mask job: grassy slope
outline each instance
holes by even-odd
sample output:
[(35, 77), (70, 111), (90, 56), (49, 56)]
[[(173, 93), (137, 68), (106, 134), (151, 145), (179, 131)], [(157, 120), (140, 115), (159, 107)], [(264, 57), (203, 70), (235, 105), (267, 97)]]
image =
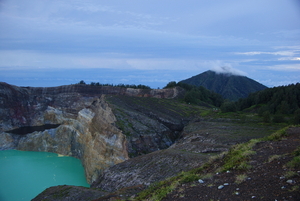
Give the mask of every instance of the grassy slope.
[[(187, 189), (194, 188), (200, 183), (196, 182), (199, 178), (206, 181), (211, 180), (212, 182), (206, 184), (207, 190), (207, 194), (209, 195), (210, 188), (217, 184), (213, 182), (220, 182), (217, 180), (212, 178), (216, 175), (226, 172), (235, 171), (239, 174), (234, 175), (236, 184), (239, 184), (245, 181), (248, 177), (246, 172), (252, 168), (250, 159), (254, 161), (253, 157), (258, 149), (252, 149), (258, 144), (281, 140), (287, 137), (287, 132), (288, 128), (287, 127), (276, 132), (269, 136), (262, 138), (250, 140), (249, 142), (244, 143), (233, 146), (230, 150), (219, 155), (211, 158), (207, 163), (200, 167), (187, 172), (183, 172), (177, 176), (160, 182), (141, 192), (132, 200), (161, 200), (167, 197), (167, 200), (185, 200), (184, 198), (187, 193)], [(289, 160), (284, 166), (286, 171), (285, 177), (288, 179), (294, 178), (299, 179), (300, 157), (300, 146), (296, 144), (296, 148), (294, 152), (286, 153), (283, 155), (273, 155), (267, 156), (268, 160), (266, 163), (276, 160), (281, 157), (291, 156)], [(284, 191), (285, 194), (299, 198), (298, 190), (300, 186), (294, 185), (289, 187), (289, 192)], [(225, 195), (225, 198), (230, 200), (231, 195)], [(237, 196), (240, 192), (234, 192)], [(236, 197), (232, 199), (240, 199), (242, 198)], [(190, 187), (181, 188), (186, 185)], [(198, 188), (196, 192), (201, 192)], [(299, 132), (298, 136), (297, 140), (299, 140)], [(173, 196), (168, 196), (169, 193)], [(189, 191), (191, 194), (193, 191)], [(268, 194), (264, 195), (268, 197)]]

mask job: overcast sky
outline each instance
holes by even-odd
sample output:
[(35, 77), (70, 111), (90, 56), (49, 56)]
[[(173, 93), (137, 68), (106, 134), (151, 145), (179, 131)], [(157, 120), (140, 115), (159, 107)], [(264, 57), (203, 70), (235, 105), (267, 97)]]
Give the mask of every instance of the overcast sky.
[(117, 84), (144, 84), (153, 88), (164, 87), (169, 81), (179, 81), (212, 69), (218, 71), (223, 67), (237, 74), (241, 74), (260, 82), (269, 87), (284, 85), (300, 82), (300, 0), (294, 0), (184, 0), (36, 0), (0, 0), (0, 81), (20, 86), (54, 86), (77, 83), (82, 80), (88, 83), (95, 82)]

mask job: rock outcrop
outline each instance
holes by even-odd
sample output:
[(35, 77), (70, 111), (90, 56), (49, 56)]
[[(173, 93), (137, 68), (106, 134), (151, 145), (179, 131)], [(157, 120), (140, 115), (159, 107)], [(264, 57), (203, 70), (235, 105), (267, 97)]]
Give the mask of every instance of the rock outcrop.
[(155, 152), (140, 156), (134, 158), (115, 165), (111, 167), (106, 169), (103, 173), (91, 186), (92, 188), (96, 188), (104, 190), (109, 192), (113, 192), (120, 189), (135, 186), (143, 186), (147, 187), (152, 184), (158, 181), (164, 180), (166, 178), (171, 177), (183, 171), (187, 171), (191, 169), (199, 166), (206, 162), (209, 156), (210, 155), (204, 155), (191, 153), (180, 150), (170, 149), (166, 149), (164, 150), (160, 150)]
[[(4, 83), (0, 83), (0, 150), (7, 149), (15, 149), (31, 151), (46, 151), (76, 157), (81, 160), (85, 170), (87, 181), (91, 183), (96, 180), (103, 170), (111, 166), (124, 161), (128, 159), (128, 147), (132, 147), (133, 140), (127, 141), (126, 136), (117, 124), (117, 119), (110, 106), (107, 102), (105, 96), (110, 95), (117, 95), (135, 97), (173, 98), (183, 93), (180, 88), (156, 90), (129, 89), (117, 87), (105, 86), (74, 85), (45, 88), (19, 87)], [(164, 137), (166, 129), (170, 134), (170, 130), (162, 124), (157, 127), (153, 125), (158, 125), (155, 120), (151, 125), (151, 129), (156, 131), (151, 131), (147, 133), (148, 137), (143, 146), (148, 152), (155, 150), (170, 144), (169, 136)], [(41, 126), (46, 124), (52, 124), (59, 125), (58, 127), (24, 134), (14, 134), (10, 133), (11, 130), (25, 126)], [(151, 139), (154, 136), (167, 141), (160, 147), (155, 147), (155, 149), (146, 149), (152, 146), (148, 141), (160, 141)], [(147, 119), (151, 122), (151, 117)], [(151, 133), (156, 133), (156, 135), (151, 135)], [(139, 135), (143, 138), (143, 134)]]
[(105, 101), (103, 96), (102, 98), (95, 98), (90, 106), (79, 111), (76, 119), (72, 119), (61, 116), (62, 113), (49, 106), (45, 112), (43, 117), (45, 122), (52, 123), (57, 123), (61, 124), (59, 127), (43, 131), (39, 131), (16, 137), (12, 134), (4, 133), (0, 136), (5, 139), (6, 143), (1, 148), (15, 148), (19, 150), (32, 151), (39, 151), (52, 152), (64, 155), (72, 156), (80, 159), (85, 169), (86, 177), (88, 182), (92, 182), (96, 180), (103, 169), (128, 159), (126, 144), (126, 138), (119, 129), (114, 126), (115, 117)]

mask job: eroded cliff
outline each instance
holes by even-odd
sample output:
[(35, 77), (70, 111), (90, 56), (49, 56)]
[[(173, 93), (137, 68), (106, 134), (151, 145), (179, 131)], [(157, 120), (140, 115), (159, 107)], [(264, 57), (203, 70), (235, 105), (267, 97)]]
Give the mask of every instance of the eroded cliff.
[[(140, 120), (147, 117), (144, 121), (149, 122), (146, 133), (134, 133), (126, 136), (120, 124), (121, 119), (117, 119), (111, 107), (116, 108), (113, 103), (108, 104), (105, 96), (147, 97), (166, 98), (174, 98), (183, 92), (179, 88), (156, 90), (129, 89), (116, 87), (104, 86), (71, 85), (67, 86), (45, 88), (17, 87), (4, 83), (0, 83), (0, 114), (1, 118), (0, 125), (0, 149), (15, 149), (31, 151), (46, 151), (76, 157), (80, 159), (85, 169), (86, 177), (89, 183), (94, 182), (104, 169), (128, 159), (128, 151), (134, 154), (138, 154), (140, 150), (131, 148), (141, 146), (145, 152), (150, 152), (168, 146), (174, 142), (172, 138), (173, 133), (179, 131), (170, 129), (170, 125), (182, 125), (181, 121), (175, 121), (171, 122), (159, 120), (141, 112), (134, 111), (136, 117), (142, 114)], [(41, 126), (46, 124), (54, 125), (59, 125), (58, 127), (24, 134), (16, 134), (10, 133), (11, 130), (25, 126)]]

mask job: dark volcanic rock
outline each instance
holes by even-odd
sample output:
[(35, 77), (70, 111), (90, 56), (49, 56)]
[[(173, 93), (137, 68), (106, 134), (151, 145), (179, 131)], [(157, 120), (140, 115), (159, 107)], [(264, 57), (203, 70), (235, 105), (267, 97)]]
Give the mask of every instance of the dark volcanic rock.
[(44, 124), (46, 125), (38, 126), (28, 126), (22, 127), (8, 131), (5, 131), (8, 133), (20, 135), (24, 135), (35, 132), (36, 131), (44, 131), (50, 129), (56, 128), (60, 125), (58, 124)]
[(178, 139), (181, 132), (188, 121), (188, 117), (182, 114), (180, 110), (177, 108), (178, 104), (174, 106), (170, 105), (171, 101), (165, 102), (159, 101), (159, 99), (143, 98), (139, 98), (124, 96), (111, 96), (107, 98), (117, 118), (117, 125), (123, 132), (126, 136), (128, 143), (128, 151), (131, 156), (135, 156), (148, 153), (162, 149), (168, 148), (170, 146)]
[(65, 186), (57, 186), (48, 188), (40, 194), (33, 199), (31, 200), (34, 201), (48, 200), (55, 201), (67, 201), (65, 200), (72, 201), (82, 201), (93, 200), (106, 195), (109, 193), (98, 190), (86, 188), (85, 187), (73, 186), (63, 185)]
[(186, 171), (199, 166), (203, 164), (208, 159), (209, 155), (204, 155), (191, 153), (179, 150), (169, 149), (158, 151), (145, 155), (133, 158), (124, 162), (111, 167), (105, 170), (98, 180), (94, 182), (91, 186), (93, 188), (97, 188), (112, 192), (123, 188), (132, 186), (141, 185), (149, 186), (151, 184), (169, 177), (174, 176), (182, 171)]

